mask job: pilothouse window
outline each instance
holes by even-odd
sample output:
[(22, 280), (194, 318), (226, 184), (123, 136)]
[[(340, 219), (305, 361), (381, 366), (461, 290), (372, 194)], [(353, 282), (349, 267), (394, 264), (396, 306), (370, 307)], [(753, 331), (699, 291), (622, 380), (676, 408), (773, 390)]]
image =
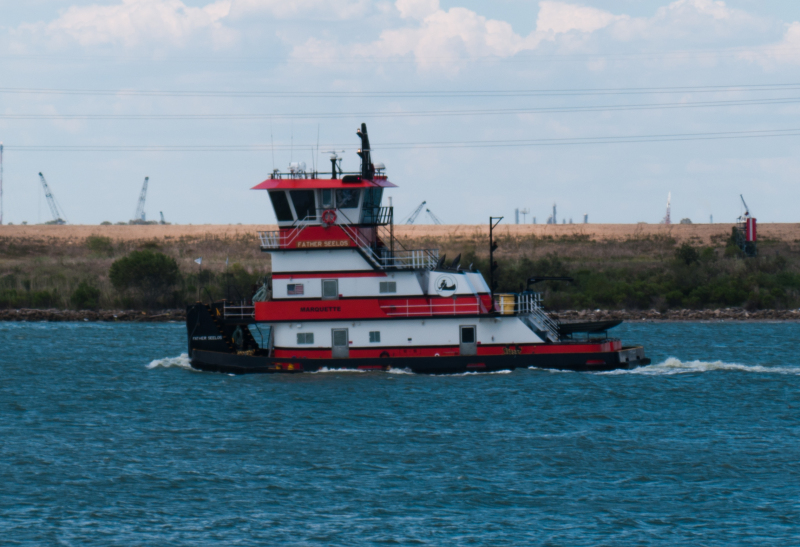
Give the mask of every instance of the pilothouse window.
[(321, 192), (321, 207), (324, 209), (329, 209), (334, 207), (333, 194), (333, 190), (329, 189), (323, 189)]
[(338, 189), (335, 191), (336, 195), (336, 202), (339, 209), (357, 208), (359, 204), (360, 190), (354, 189)]
[(270, 191), (269, 194), (278, 222), (290, 222), (294, 220), (292, 214), (289, 202), (284, 191)]
[(316, 218), (316, 213), (314, 195), (314, 190), (292, 190), (290, 193), (298, 220), (312, 220)]

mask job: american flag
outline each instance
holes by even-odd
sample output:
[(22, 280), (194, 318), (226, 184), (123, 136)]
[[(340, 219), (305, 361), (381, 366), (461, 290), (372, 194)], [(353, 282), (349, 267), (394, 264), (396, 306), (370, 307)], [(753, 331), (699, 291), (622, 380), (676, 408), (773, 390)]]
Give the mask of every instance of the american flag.
[(304, 285), (302, 284), (289, 284), (287, 288), (287, 294), (290, 295), (304, 295)]

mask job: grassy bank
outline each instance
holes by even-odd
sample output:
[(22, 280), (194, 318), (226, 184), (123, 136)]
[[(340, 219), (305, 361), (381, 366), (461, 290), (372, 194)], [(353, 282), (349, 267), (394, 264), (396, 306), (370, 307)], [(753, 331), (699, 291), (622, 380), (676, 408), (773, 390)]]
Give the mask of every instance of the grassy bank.
[[(633, 225), (609, 239), (582, 229), (565, 232), (511, 229), (500, 232), (497, 256), (498, 291), (519, 291), (531, 275), (573, 276), (575, 283), (549, 282), (533, 286), (545, 295), (545, 304), (552, 309), (692, 309), (742, 307), (752, 310), (797, 308), (800, 304), (800, 233), (786, 229), (782, 238), (761, 238), (758, 258), (745, 260), (729, 242), (729, 227), (713, 231), (698, 226), (696, 235), (683, 226), (678, 238), (669, 230), (642, 230)], [(178, 308), (196, 299), (247, 297), (270, 270), (269, 256), (260, 252), (254, 230), (221, 230), (218, 236), (208, 229), (198, 235), (140, 232), (142, 237), (132, 237), (130, 232), (65, 238), (57, 226), (50, 232), (24, 233), (0, 232), (0, 308), (114, 309), (149, 308)], [(151, 251), (173, 258), (179, 272), (176, 281), (148, 299), (135, 291), (116, 288), (108, 274), (114, 262), (137, 251)], [(451, 258), (462, 253), (462, 268), (471, 264), (488, 278), (488, 244), (482, 230), (414, 227), (397, 233), (408, 248), (438, 247)], [(202, 256), (202, 265), (194, 263)]]

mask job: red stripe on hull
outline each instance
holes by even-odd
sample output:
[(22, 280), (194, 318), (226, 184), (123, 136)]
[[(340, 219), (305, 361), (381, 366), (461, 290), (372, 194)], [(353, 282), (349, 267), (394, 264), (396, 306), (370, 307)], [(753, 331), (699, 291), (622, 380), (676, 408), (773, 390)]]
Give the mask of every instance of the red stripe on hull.
[(372, 299), (306, 300), (275, 300), (255, 303), (255, 320), (259, 322), (288, 322), (310, 320), (358, 320), (404, 318), (418, 318), (485, 314), (492, 303), (489, 295), (480, 295), (480, 304), (474, 296), (464, 296), (456, 298), (444, 298)]
[[(478, 345), (476, 357), (505, 355), (563, 354), (606, 353), (621, 350), (621, 340), (612, 340), (603, 343), (591, 344), (536, 344)], [(412, 347), (404, 348), (390, 347), (349, 348), (349, 357), (353, 359), (372, 359), (384, 357), (398, 358), (403, 357), (435, 357), (456, 356), (460, 355), (459, 346), (439, 346), (437, 347)], [(282, 359), (332, 359), (332, 353), (331, 348), (274, 348), (274, 357)]]

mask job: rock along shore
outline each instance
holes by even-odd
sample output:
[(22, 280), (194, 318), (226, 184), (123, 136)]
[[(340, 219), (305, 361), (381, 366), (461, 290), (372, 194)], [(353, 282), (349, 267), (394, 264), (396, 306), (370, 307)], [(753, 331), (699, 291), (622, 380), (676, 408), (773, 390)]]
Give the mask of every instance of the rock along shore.
[(0, 309), (0, 321), (49, 321), (53, 322), (72, 321), (107, 322), (154, 322), (185, 321), (185, 310), (167, 310), (147, 312), (132, 310), (102, 310), (98, 311), (86, 310), (29, 309)]
[[(551, 316), (563, 322), (573, 322), (611, 320), (621, 319), (632, 322), (661, 321), (800, 321), (800, 310), (764, 310), (750, 311), (740, 308), (728, 308), (713, 310), (670, 310), (662, 312), (655, 310), (573, 310), (550, 312)], [(185, 310), (180, 309), (148, 312), (132, 310), (103, 310), (97, 311), (83, 310), (29, 309), (0, 309), (0, 321), (48, 321), (52, 322), (67, 321), (110, 322), (185, 322)]]

